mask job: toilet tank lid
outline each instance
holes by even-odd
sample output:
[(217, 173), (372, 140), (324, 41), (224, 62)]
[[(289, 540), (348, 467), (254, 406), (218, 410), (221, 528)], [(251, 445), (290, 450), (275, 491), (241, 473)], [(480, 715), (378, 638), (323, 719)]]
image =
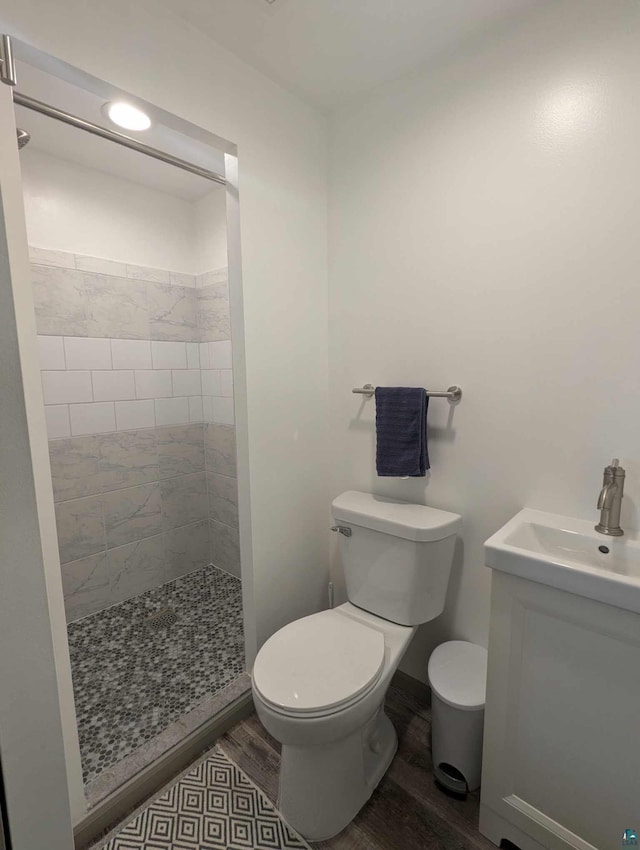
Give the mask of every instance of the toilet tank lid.
[(430, 507), (357, 491), (347, 491), (334, 498), (332, 505), (333, 516), (335, 520), (375, 530), (399, 537), (418, 542), (436, 541), (456, 534), (461, 527), (462, 519), (460, 515)]

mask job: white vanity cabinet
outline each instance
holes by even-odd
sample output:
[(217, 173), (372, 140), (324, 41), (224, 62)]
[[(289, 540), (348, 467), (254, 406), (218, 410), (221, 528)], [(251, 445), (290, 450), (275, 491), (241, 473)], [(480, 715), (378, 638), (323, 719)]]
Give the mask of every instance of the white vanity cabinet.
[[(515, 519), (487, 542), (487, 563), (493, 567), (491, 615), (481, 798), (480, 831), (498, 847), (504, 838), (523, 850), (579, 848), (583, 850), (615, 850), (634, 845), (633, 834), (640, 835), (640, 613), (635, 585), (640, 578), (640, 545), (635, 535), (618, 544), (592, 532), (593, 525), (572, 529), (582, 521), (555, 517), (568, 537), (538, 534), (538, 543), (513, 533)], [(600, 558), (599, 546), (605, 545), (612, 557), (607, 568), (586, 563), (588, 557)], [(531, 524), (549, 515), (528, 511), (526, 519)], [(599, 587), (597, 570), (614, 589)], [(580, 573), (588, 575), (581, 586)]]

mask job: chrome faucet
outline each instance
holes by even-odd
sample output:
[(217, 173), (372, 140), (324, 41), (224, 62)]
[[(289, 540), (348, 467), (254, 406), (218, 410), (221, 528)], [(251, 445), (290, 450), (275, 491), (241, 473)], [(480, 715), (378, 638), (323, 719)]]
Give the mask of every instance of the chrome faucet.
[(600, 522), (595, 526), (595, 530), (605, 535), (614, 536), (620, 536), (625, 533), (620, 527), (620, 513), (623, 494), (625, 475), (625, 470), (619, 466), (619, 460), (615, 457), (609, 466), (605, 467), (603, 477), (603, 485), (598, 499), (597, 508), (601, 511)]

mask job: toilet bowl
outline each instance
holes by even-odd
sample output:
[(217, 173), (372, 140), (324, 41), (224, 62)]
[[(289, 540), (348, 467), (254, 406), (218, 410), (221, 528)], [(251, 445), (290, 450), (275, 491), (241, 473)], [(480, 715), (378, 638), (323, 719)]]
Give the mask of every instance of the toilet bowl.
[(349, 490), (334, 500), (332, 507), (349, 600), (341, 606), (296, 620), (272, 635), (258, 652), (252, 674), (252, 692), (257, 713), (266, 730), (282, 744), (278, 804), (284, 818), (304, 837), (314, 841), (327, 840), (345, 828), (369, 798), (391, 762), (397, 747), (397, 735), (383, 708), (386, 691), (418, 625), (439, 615), (443, 610), (456, 538), (462, 520), (457, 514)]
[(306, 617), (281, 629), (261, 648), (252, 675), (254, 701), (257, 713), (266, 730), (282, 744), (282, 767), (280, 775), (279, 807), (290, 824), (310, 840), (322, 840), (332, 837), (349, 823), (368, 799), (389, 766), (397, 747), (397, 736), (383, 709), (385, 695), (393, 675), (417, 627), (395, 624), (345, 603), (337, 608)]

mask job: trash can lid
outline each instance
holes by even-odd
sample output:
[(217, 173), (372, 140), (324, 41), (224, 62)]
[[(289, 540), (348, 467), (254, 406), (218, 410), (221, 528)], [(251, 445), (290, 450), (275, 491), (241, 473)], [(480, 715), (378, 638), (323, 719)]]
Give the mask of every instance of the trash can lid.
[(428, 665), (428, 677), (431, 688), (441, 700), (452, 707), (464, 710), (478, 710), (484, 708), (486, 695), (487, 651), (484, 647), (465, 641), (451, 641), (439, 645), (431, 654)]

